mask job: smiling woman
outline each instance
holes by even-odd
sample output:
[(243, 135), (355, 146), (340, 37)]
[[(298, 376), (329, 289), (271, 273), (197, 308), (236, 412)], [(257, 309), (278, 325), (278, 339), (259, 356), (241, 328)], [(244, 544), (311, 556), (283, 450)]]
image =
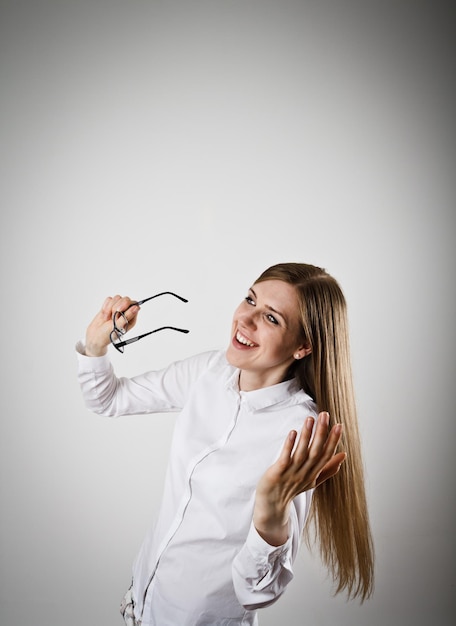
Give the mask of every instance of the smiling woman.
[(299, 320), (299, 310), (297, 294), (295, 288), (285, 282), (277, 280), (269, 280), (255, 284), (249, 291), (249, 294), (235, 311), (233, 321), (232, 340), (227, 352), (227, 358), (230, 364), (241, 370), (239, 384), (241, 390), (248, 391), (280, 383), (287, 377), (287, 372), (296, 359), (304, 358), (310, 351), (309, 346), (303, 343), (303, 337)]
[(226, 351), (207, 352), (175, 363), (160, 371), (151, 371), (131, 379), (117, 379), (106, 354), (112, 330), (112, 317), (119, 312), (130, 329), (134, 326), (141, 307), (127, 297), (108, 298), (87, 329), (85, 346), (78, 345), (79, 379), (88, 409), (107, 416), (179, 411), (172, 447), (161, 510), (157, 522), (145, 539), (133, 568), (133, 583), (120, 608), (127, 625), (245, 626), (258, 624), (258, 610), (278, 600), (293, 577), (293, 563), (309, 520), (314, 520), (323, 559), (336, 580), (337, 590), (365, 599), (373, 590), (373, 552), (365, 500), (360, 448), (351, 377), (345, 300), (337, 282), (323, 270), (311, 265), (288, 263), (271, 267), (260, 276), (234, 313), (230, 343)]

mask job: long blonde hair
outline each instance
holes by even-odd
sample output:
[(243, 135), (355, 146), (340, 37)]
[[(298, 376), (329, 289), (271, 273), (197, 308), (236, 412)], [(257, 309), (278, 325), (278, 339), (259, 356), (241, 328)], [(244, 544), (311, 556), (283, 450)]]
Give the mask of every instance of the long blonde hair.
[(327, 410), (330, 415), (330, 426), (337, 422), (344, 425), (343, 436), (338, 449), (348, 454), (337, 475), (320, 485), (314, 492), (312, 508), (306, 528), (306, 538), (310, 544), (311, 536), (318, 541), (322, 561), (329, 570), (336, 584), (336, 593), (346, 590), (348, 597), (358, 597), (363, 601), (372, 594), (374, 573), (374, 550), (368, 515), (364, 483), (364, 474), (352, 377), (347, 315), (345, 298), (336, 280), (323, 269), (312, 265), (296, 263), (282, 263), (271, 267), (263, 272), (256, 282), (276, 279), (296, 287), (300, 309), (300, 316), (304, 340), (312, 347), (309, 355), (292, 366), (292, 371), (302, 387), (315, 401), (319, 411)]

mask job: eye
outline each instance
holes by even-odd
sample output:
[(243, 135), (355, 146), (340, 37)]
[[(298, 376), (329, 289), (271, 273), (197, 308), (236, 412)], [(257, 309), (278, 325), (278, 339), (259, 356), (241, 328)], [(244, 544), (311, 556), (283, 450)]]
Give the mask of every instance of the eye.
[(267, 314), (266, 317), (270, 323), (271, 322), (273, 324), (278, 325), (279, 323), (277, 319), (271, 314)]
[(253, 299), (249, 296), (248, 295), (245, 299), (246, 302), (250, 305), (255, 306), (255, 303)]

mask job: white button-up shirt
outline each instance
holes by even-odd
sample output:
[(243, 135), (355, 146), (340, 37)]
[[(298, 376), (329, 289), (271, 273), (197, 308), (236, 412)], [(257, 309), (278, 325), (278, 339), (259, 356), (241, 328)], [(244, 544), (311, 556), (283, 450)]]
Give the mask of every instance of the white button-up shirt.
[(266, 543), (255, 530), (252, 521), (256, 485), (264, 472), (276, 459), (290, 430), (300, 430), (307, 415), (316, 415), (315, 403), (293, 380), (250, 392), (238, 391), (239, 371), (228, 364), (224, 352), (209, 352), (173, 364), (161, 371), (149, 372), (131, 379), (117, 378), (107, 357), (85, 357), (79, 345), (79, 379), (87, 407), (97, 413), (110, 416), (178, 411), (161, 509), (156, 523), (145, 539), (133, 567), (133, 593), (136, 619), (144, 626), (244, 626), (257, 624), (256, 609), (272, 603), (280, 597), (292, 577), (292, 564), (298, 549), (311, 498), (309, 491), (294, 500), (289, 523), (289, 539), (283, 546), (273, 547)]

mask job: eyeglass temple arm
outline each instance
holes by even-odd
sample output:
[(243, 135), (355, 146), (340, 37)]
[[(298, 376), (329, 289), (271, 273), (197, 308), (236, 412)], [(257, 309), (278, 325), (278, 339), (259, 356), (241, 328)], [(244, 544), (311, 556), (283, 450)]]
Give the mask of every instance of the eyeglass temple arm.
[(168, 329), (176, 331), (183, 333), (189, 333), (189, 330), (170, 326), (165, 326), (153, 330), (148, 332), (113, 345), (117, 348), (119, 348), (137, 341), (147, 336), (163, 330)]
[(187, 303), (189, 301), (188, 300), (172, 292), (166, 291), (167, 292), (162, 292), (137, 302), (133, 303), (129, 306), (137, 305), (139, 306), (155, 298), (159, 297), (163, 295), (171, 295), (180, 300), (183, 302)]

